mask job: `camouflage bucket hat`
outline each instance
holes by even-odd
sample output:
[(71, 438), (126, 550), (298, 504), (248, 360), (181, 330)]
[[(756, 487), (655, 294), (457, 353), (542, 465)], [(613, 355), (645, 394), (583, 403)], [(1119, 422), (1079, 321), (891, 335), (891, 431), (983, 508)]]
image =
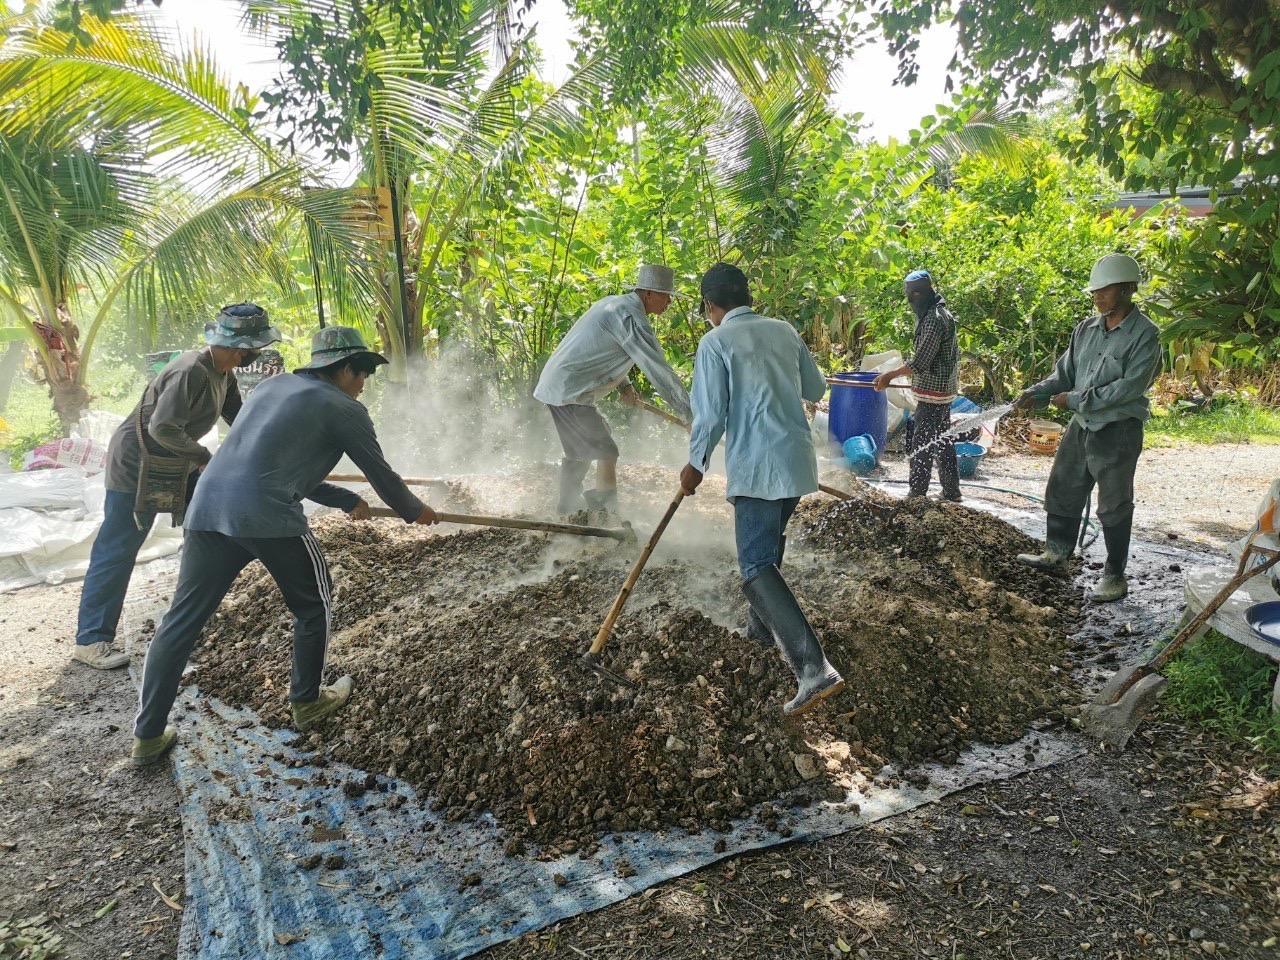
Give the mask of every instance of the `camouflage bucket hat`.
[(310, 362), (297, 369), (323, 369), (347, 358), (358, 355), (366, 355), (374, 357), (378, 363), (385, 364), (389, 362), (386, 357), (368, 348), (359, 332), (353, 328), (340, 326), (323, 327), (312, 336), (311, 357)]
[(240, 303), (223, 307), (215, 320), (205, 325), (204, 334), (206, 344), (233, 349), (259, 349), (283, 339), (278, 330), (269, 324), (266, 311), (254, 303)]

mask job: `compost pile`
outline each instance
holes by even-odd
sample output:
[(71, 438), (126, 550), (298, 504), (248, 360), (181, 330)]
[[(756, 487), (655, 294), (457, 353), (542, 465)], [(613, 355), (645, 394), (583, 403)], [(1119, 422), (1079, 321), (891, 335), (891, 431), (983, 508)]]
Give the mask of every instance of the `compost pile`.
[[(360, 525), (331, 518), (315, 525), (336, 579), (336, 608), (327, 679), (349, 672), (357, 685), (351, 704), (306, 742), (324, 755), (367, 771), (406, 780), (452, 820), (492, 813), (508, 834), (511, 853), (530, 840), (552, 853), (588, 848), (602, 832), (671, 827), (723, 829), (753, 809), (772, 828), (789, 804), (841, 799), (891, 762), (900, 771), (919, 760), (953, 761), (971, 741), (1008, 742), (1022, 736), (1033, 721), (1059, 719), (1069, 683), (1065, 616), (1076, 604), (1061, 582), (1015, 564), (1014, 554), (1035, 544), (1002, 521), (953, 505), (896, 502), (871, 492), (854, 501), (806, 500), (794, 520), (784, 569), (848, 686), (845, 692), (799, 720), (782, 721), (781, 704), (793, 694), (793, 679), (779, 657), (722, 624), (742, 622), (744, 611), (732, 557), (654, 557), (606, 650), (606, 663), (638, 684), (635, 690), (600, 681), (580, 662), (635, 556), (636, 548), (495, 529), (442, 534), (388, 522)], [(240, 579), (197, 650), (194, 683), (228, 703), (252, 708), (271, 726), (288, 726), (289, 616), (266, 573), (254, 564)]]

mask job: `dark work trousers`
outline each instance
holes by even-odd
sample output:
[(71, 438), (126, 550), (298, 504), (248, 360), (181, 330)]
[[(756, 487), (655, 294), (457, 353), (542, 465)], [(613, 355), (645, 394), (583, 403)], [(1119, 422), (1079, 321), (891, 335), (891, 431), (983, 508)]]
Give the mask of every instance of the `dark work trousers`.
[(84, 646), (114, 640), (136, 558), (154, 523), (156, 515), (152, 511), (135, 517), (134, 509), (135, 493), (107, 490), (105, 494), (103, 522), (94, 540), (80, 598), (76, 643)]
[(960, 499), (960, 487), (954, 439), (939, 440), (950, 426), (950, 408), (948, 404), (919, 402), (914, 415), (914, 429), (910, 446), (909, 495), (924, 496), (928, 490), (935, 460), (944, 497), (954, 500)]
[(242, 569), (255, 559), (261, 561), (280, 589), (294, 618), (293, 648), (290, 701), (307, 702), (318, 699), (324, 669), (331, 619), (331, 578), (320, 547), (310, 531), (300, 537), (264, 538), (233, 538), (217, 532), (186, 531), (175, 596), (147, 653), (134, 736), (145, 739), (161, 735), (178, 690), (180, 679), (201, 632)]
[(749, 581), (767, 566), (780, 566), (786, 526), (798, 502), (797, 497), (771, 500), (740, 496), (733, 499), (735, 518), (735, 535), (740, 572), (743, 582)]
[(1138, 459), (1142, 450), (1144, 431), (1142, 420), (1129, 417), (1093, 431), (1086, 430), (1073, 419), (1059, 443), (1045, 492), (1046, 513), (1069, 518), (1080, 518), (1095, 483), (1098, 489), (1097, 518), (1104, 528), (1117, 526), (1131, 521), (1134, 507), (1134, 478)]

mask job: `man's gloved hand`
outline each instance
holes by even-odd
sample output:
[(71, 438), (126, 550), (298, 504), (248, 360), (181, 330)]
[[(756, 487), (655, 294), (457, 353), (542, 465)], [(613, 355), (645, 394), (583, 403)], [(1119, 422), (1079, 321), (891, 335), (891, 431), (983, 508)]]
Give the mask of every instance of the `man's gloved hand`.
[(432, 525), (438, 523), (438, 518), (435, 511), (428, 505), (425, 504), (422, 511), (414, 522), (415, 524), (424, 525)]
[(637, 405), (641, 399), (639, 394), (630, 382), (625, 382), (619, 386), (619, 398), (624, 404), (631, 405)]
[(1066, 410), (1069, 408), (1068, 403), (1068, 392), (1062, 392), (1053, 396), (1050, 401), (1053, 406), (1061, 410)]
[(1017, 411), (1029, 411), (1035, 408), (1036, 398), (1034, 394), (1029, 390), (1024, 390), (1014, 402), (1012, 410)]
[(690, 464), (686, 464), (680, 474), (680, 484), (683, 491), (686, 496), (691, 496), (695, 495), (697, 488), (703, 480), (704, 474)]
[(363, 521), (369, 520), (371, 516), (369, 504), (362, 499), (360, 499), (357, 504), (347, 511), (349, 517), (355, 520)]

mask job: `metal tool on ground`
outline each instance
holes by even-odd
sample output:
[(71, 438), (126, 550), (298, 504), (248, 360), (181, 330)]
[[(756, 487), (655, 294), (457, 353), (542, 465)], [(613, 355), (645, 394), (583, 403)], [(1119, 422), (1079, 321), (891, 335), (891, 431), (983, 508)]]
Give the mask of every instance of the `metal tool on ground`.
[[(1252, 535), (1242, 551), (1235, 574), (1189, 623), (1185, 624), (1165, 647), (1148, 662), (1124, 666), (1113, 675), (1092, 702), (1083, 706), (1081, 718), (1082, 728), (1104, 742), (1122, 749), (1168, 682), (1159, 672), (1188, 641), (1194, 638), (1215, 613), (1243, 584), (1280, 563), (1280, 550), (1257, 546)], [(1261, 559), (1261, 563), (1252, 563), (1255, 557)]]
[[(609, 538), (625, 543), (634, 543), (637, 539), (632, 527), (624, 521), (621, 528), (599, 527), (529, 519), (445, 513), (436, 511), (438, 522), (529, 530), (570, 535)], [(399, 518), (399, 514), (387, 508), (370, 508), (370, 516), (378, 518)]]
[[(636, 399), (629, 402), (633, 405), (649, 412), (683, 429), (687, 432), (691, 429), (690, 425), (679, 418), (643, 400)], [(819, 490), (839, 500), (850, 500), (854, 498), (852, 494), (824, 484), (819, 483)]]
[(657, 544), (685, 496), (681, 488), (670, 503), (631, 570), (588, 651), (583, 658), (586, 665), (600, 676), (613, 682), (630, 687), (636, 686), (633, 682), (606, 669), (600, 662), (601, 654), (613, 631), (614, 626)]

